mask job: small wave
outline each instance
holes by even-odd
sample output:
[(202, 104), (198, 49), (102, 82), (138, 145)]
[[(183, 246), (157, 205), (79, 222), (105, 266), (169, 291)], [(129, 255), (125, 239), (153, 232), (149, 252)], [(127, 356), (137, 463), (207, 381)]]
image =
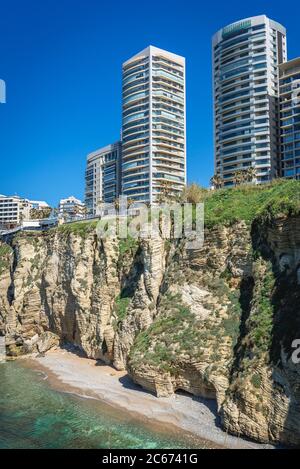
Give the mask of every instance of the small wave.
[(97, 401), (101, 401), (101, 399), (97, 397), (94, 397), (90, 395), (77, 392), (73, 391), (69, 391), (65, 390), (62, 392), (65, 394), (69, 394), (74, 396), (77, 397), (84, 399), (88, 399)]
[(38, 370), (35, 372), (41, 376), (43, 380), (47, 380), (48, 378), (47, 372), (46, 374), (44, 371)]

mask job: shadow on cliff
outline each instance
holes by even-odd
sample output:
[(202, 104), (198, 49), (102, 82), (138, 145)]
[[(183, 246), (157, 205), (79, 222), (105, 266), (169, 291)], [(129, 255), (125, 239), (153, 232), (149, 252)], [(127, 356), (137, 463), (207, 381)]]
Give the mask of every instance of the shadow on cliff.
[(300, 364), (292, 364), (292, 356), (295, 350), (292, 345), (295, 340), (300, 340), (300, 286), (297, 281), (296, 269), (291, 272), (283, 274), (276, 280), (276, 287), (273, 295), (274, 315), (274, 319), (272, 343), (270, 358), (276, 372), (276, 375), (280, 374), (280, 380), (274, 378), (274, 393), (279, 391), (285, 396), (289, 398), (289, 407), (284, 424), (284, 429), (281, 433), (280, 438), (284, 443), (300, 446)]
[[(48, 329), (52, 332), (60, 336), (60, 345), (63, 347), (69, 344), (73, 344), (78, 347), (82, 347), (81, 337), (81, 333), (76, 316), (77, 304), (76, 298), (73, 293), (71, 287), (71, 281), (67, 282), (63, 282), (62, 288), (65, 293), (66, 301), (64, 312), (60, 315), (59, 324), (53, 313), (53, 304), (49, 304), (47, 293), (47, 287), (49, 286), (43, 273), (41, 280), (41, 284), (40, 291), (41, 303), (48, 321)], [(51, 294), (51, 301), (53, 301), (53, 297)]]
[(15, 298), (15, 291), (14, 276), (16, 269), (18, 265), (18, 255), (17, 248), (14, 244), (13, 246), (12, 239), (14, 238), (9, 238), (8, 237), (7, 242), (11, 247), (13, 250), (13, 260), (10, 275), (10, 284), (7, 290), (7, 300), (10, 306), (11, 306)]
[(40, 294), (41, 300), (41, 304), (43, 307), (48, 321), (49, 329), (50, 331), (55, 333), (60, 334), (60, 332), (56, 326), (56, 324), (52, 313), (52, 309), (49, 304), (47, 296), (47, 287), (50, 285), (46, 282), (45, 275), (43, 272), (41, 279)]
[(144, 266), (141, 257), (142, 251), (140, 246), (139, 246), (131, 262), (128, 272), (125, 272), (124, 269), (120, 268), (120, 276), (121, 290), (120, 297), (122, 298), (129, 297), (133, 297), (138, 285), (141, 276), (144, 270)]
[(124, 388), (133, 390), (141, 392), (143, 394), (150, 394), (154, 396), (156, 396), (156, 393), (153, 392), (144, 388), (140, 385), (134, 382), (131, 377), (127, 374), (126, 375), (119, 378), (119, 382), (121, 383)]
[[(259, 246), (263, 257), (272, 262), (275, 284), (271, 299), (271, 303), (273, 307), (273, 317), (272, 340), (270, 351), (270, 364), (273, 368), (273, 394), (275, 400), (285, 397), (289, 399), (289, 408), (283, 425), (283, 429), (278, 438), (285, 444), (299, 445), (300, 437), (300, 370), (292, 369), (291, 360), (294, 349), (292, 345), (295, 339), (300, 339), (300, 285), (297, 276), (297, 272), (300, 267), (300, 263), (294, 265), (294, 258), (291, 254), (295, 255), (300, 250), (300, 246), (297, 242), (296, 228), (300, 226), (300, 217), (294, 218), (290, 217), (279, 234), (281, 238), (281, 250), (279, 254), (280, 268), (274, 253), (271, 249), (267, 239), (266, 232), (268, 227), (262, 231), (260, 238), (254, 237), (254, 242)], [(273, 249), (279, 249), (276, 242)], [(287, 262), (283, 261), (287, 256)], [(300, 368), (300, 364), (296, 365)]]
[[(289, 408), (283, 426), (283, 431), (277, 433), (272, 421), (268, 422), (270, 437), (274, 434), (276, 439), (285, 444), (299, 444), (300, 438), (300, 371), (292, 370), (287, 364), (294, 351), (292, 344), (295, 339), (300, 339), (300, 287), (297, 277), (297, 271), (300, 265), (278, 265), (278, 252), (276, 257), (268, 239), (268, 230), (271, 225), (263, 225), (254, 222), (252, 228), (252, 244), (253, 252), (257, 251), (264, 261), (271, 262), (273, 275), (275, 281), (270, 300), (273, 309), (271, 341), (269, 352), (269, 361), (264, 365), (273, 369), (272, 382), (272, 393), (275, 403), (288, 397), (289, 401)], [(247, 322), (251, 313), (251, 306), (253, 299), (254, 281), (252, 277), (242, 280), (241, 287), (240, 301), (242, 312), (239, 335), (234, 351), (235, 359), (231, 369), (230, 378), (234, 379), (243, 368), (243, 361), (246, 357), (251, 360), (255, 355), (249, 342), (244, 340), (250, 331)], [(291, 240), (287, 238), (287, 250), (299, 250), (300, 246), (292, 245)], [(279, 260), (286, 256), (287, 252), (280, 252)], [(275, 242), (274, 249), (278, 247)], [(279, 236), (284, 236), (280, 231)]]
[(221, 417), (218, 411), (218, 406), (217, 401), (215, 398), (211, 398), (211, 399), (193, 395), (186, 391), (182, 390), (177, 390), (174, 394), (181, 396), (185, 396), (192, 400), (193, 401), (203, 405), (210, 411), (214, 418), (214, 422), (216, 426), (217, 427), (223, 430), (222, 424)]
[(234, 360), (230, 372), (230, 378), (232, 378), (236, 370), (240, 368), (241, 362), (243, 358), (243, 354), (240, 352), (243, 348), (243, 342), (247, 334), (247, 329), (246, 324), (251, 312), (251, 303), (253, 296), (254, 285), (254, 281), (253, 277), (246, 277), (242, 279), (240, 286), (240, 296), (239, 301), (241, 309), (241, 317), (240, 321), (239, 332), (237, 342), (234, 348)]

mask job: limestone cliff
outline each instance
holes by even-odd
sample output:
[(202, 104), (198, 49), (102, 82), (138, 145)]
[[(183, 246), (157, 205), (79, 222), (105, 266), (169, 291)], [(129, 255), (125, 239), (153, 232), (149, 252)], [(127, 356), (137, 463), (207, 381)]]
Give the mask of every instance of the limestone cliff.
[(13, 356), (33, 352), (43, 352), (59, 343), (71, 343), (79, 347), (89, 357), (103, 360), (119, 369), (127, 368), (133, 380), (160, 396), (170, 395), (178, 390), (184, 390), (192, 394), (216, 399), (224, 427), (233, 433), (250, 437), (257, 440), (300, 445), (300, 366), (292, 361), (292, 341), (300, 338), (300, 216), (291, 213), (267, 217), (257, 217), (250, 223), (244, 220), (208, 224), (203, 248), (188, 250), (184, 241), (116, 239), (99, 240), (92, 223), (69, 225), (43, 233), (23, 233), (0, 245), (0, 334), (5, 334), (8, 353)]

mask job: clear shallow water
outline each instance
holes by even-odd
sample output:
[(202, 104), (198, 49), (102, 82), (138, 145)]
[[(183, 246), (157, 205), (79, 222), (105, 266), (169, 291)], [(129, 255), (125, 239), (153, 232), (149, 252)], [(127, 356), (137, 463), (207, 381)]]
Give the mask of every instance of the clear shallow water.
[(43, 378), (43, 374), (25, 367), (19, 362), (0, 363), (0, 448), (149, 448), (184, 448), (199, 447), (199, 439), (197, 442), (188, 437), (182, 439), (173, 436), (169, 437), (162, 433), (154, 431), (134, 420), (128, 420), (128, 417), (110, 411), (99, 402), (79, 397), (52, 389)]

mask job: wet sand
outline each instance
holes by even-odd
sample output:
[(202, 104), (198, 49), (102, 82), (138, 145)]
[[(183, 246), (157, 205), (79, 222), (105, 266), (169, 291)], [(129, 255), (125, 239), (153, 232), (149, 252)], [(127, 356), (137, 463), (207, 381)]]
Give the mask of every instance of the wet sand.
[(180, 435), (182, 431), (202, 443), (200, 447), (217, 448), (250, 448), (254, 449), (271, 448), (270, 446), (259, 444), (229, 435), (221, 429), (215, 402), (184, 394), (179, 394), (166, 398), (159, 398), (134, 384), (126, 372), (121, 372), (92, 359), (83, 358), (67, 350), (60, 349), (48, 352), (45, 356), (33, 358), (26, 361), (28, 365), (41, 372), (41, 378), (47, 380), (52, 387), (61, 391), (76, 394), (81, 397), (96, 399), (125, 415), (127, 414), (130, 419), (135, 418), (141, 420), (146, 424), (160, 431)]

